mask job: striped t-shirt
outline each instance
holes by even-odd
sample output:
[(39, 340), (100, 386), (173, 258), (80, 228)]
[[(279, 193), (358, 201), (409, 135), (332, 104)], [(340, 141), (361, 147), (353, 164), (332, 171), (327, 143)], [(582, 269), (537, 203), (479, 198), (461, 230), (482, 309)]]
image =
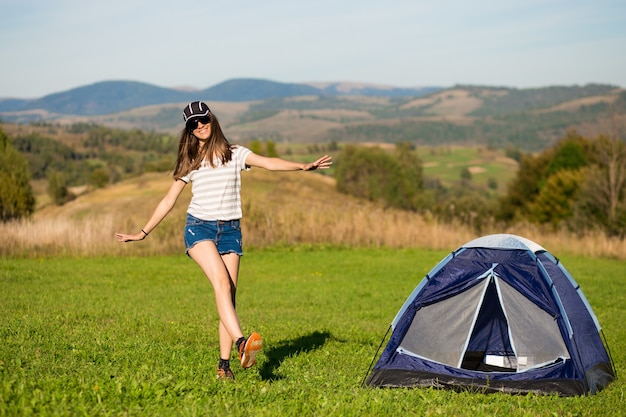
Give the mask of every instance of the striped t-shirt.
[(246, 157), (252, 152), (243, 146), (233, 146), (232, 153), (232, 159), (223, 166), (220, 160), (215, 160), (216, 168), (211, 167), (208, 162), (204, 161), (199, 169), (192, 171), (187, 175), (180, 178), (187, 183), (192, 182), (192, 197), (188, 209), (188, 213), (197, 218), (204, 220), (234, 220), (242, 218), (241, 193), (241, 171), (249, 169), (245, 164)]

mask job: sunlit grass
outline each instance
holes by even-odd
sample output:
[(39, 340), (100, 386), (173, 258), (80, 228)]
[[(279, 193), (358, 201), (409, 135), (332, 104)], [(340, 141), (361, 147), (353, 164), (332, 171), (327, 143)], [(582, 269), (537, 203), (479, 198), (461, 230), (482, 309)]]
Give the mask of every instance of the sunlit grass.
[[(619, 415), (623, 412), (624, 380), (619, 379), (595, 396), (566, 398), (458, 393), (428, 389), (369, 389), (360, 385), (394, 315), (423, 276), (446, 255), (446, 251), (407, 249), (345, 249), (296, 246), (282, 249), (251, 250), (243, 257), (237, 306), (245, 332), (257, 329), (265, 338), (265, 348), (256, 367), (244, 372), (233, 362), (236, 382), (228, 385), (214, 380), (217, 360), (217, 320), (211, 288), (195, 264), (181, 254), (176, 256), (0, 259), (0, 283), (2, 290), (0, 333), (0, 415), (107, 415), (184, 416), (203, 415), (320, 416), (442, 415), (477, 416), (510, 415), (518, 416)], [(567, 256), (560, 258), (581, 285), (602, 325), (620, 376), (626, 371), (626, 329), (622, 324), (626, 303), (622, 282), (626, 272), (624, 262)]]

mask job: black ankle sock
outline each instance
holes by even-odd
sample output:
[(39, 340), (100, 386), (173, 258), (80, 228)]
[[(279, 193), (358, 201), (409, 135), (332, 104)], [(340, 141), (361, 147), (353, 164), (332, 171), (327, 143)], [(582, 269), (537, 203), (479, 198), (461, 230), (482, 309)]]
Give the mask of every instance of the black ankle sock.
[(223, 370), (230, 369), (230, 363), (229, 359), (220, 359), (218, 367), (220, 369), (225, 369)]
[(238, 352), (240, 349), (241, 344), (245, 342), (246, 341), (245, 337), (241, 337), (236, 341), (236, 345)]

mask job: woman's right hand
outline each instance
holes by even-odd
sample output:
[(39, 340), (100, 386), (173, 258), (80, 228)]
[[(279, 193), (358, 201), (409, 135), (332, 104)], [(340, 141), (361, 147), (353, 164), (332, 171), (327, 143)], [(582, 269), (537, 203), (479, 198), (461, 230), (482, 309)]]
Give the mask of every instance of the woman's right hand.
[(140, 233), (134, 234), (115, 233), (116, 239), (120, 242), (122, 242), (139, 241), (144, 239), (148, 236), (142, 231), (138, 232)]

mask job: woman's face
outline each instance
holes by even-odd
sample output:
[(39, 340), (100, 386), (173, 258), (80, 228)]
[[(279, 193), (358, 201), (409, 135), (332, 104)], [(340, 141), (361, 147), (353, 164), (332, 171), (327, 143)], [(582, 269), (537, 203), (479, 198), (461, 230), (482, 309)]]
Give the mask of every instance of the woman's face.
[(205, 141), (208, 140), (211, 134), (211, 130), (210, 121), (207, 123), (202, 123), (202, 121), (198, 121), (197, 123), (197, 127), (192, 131), (193, 135), (201, 141)]

